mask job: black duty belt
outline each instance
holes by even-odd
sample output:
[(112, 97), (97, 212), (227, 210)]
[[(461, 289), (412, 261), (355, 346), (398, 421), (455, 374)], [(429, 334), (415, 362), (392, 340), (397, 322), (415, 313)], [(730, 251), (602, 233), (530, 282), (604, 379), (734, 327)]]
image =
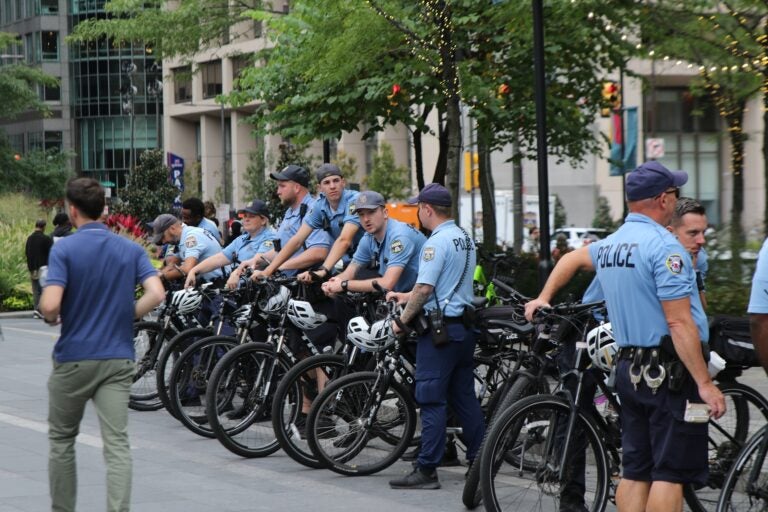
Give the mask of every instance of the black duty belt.
[(463, 318), (462, 316), (454, 317), (447, 317), (447, 316), (443, 318), (443, 319), (446, 324), (463, 324), (464, 322)]
[(617, 355), (617, 359), (622, 360), (634, 360), (638, 349), (642, 349), (643, 353), (639, 362), (645, 364), (650, 360), (652, 352), (655, 350), (657, 353), (659, 362), (663, 363), (675, 361), (677, 358), (668, 354), (668, 353), (659, 346), (651, 347), (646, 347), (628, 346), (619, 348)]

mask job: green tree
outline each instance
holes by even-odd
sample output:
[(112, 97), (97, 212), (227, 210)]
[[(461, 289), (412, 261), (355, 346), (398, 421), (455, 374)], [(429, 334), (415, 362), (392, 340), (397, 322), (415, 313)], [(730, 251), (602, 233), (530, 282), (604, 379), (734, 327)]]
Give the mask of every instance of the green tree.
[(129, 214), (145, 222), (151, 222), (157, 215), (171, 211), (173, 202), (179, 191), (170, 183), (170, 169), (164, 164), (163, 151), (158, 149), (144, 151), (141, 155), (138, 164), (128, 178), (126, 187), (121, 194), (121, 200), (116, 206), (116, 212)]
[(54, 200), (64, 198), (65, 183), (74, 174), (68, 164), (73, 155), (67, 152), (61, 152), (57, 150), (33, 150), (23, 154), (19, 154), (17, 160), (16, 155), (1, 132), (0, 134), (0, 195), (11, 192), (22, 192), (39, 199)]
[(563, 204), (560, 199), (559, 195), (555, 194), (554, 219), (554, 224), (553, 228), (555, 229), (567, 226), (567, 213)]
[(331, 162), (338, 166), (347, 182), (354, 182), (357, 176), (358, 170), (357, 162), (355, 157), (339, 149), (336, 156)]
[(610, 204), (607, 198), (603, 196), (598, 196), (595, 214), (592, 223), (592, 227), (597, 228), (606, 229), (610, 231), (614, 231), (618, 227), (619, 223), (612, 218)]
[(376, 191), (383, 195), (386, 200), (391, 201), (403, 200), (409, 196), (410, 188), (409, 170), (405, 166), (396, 166), (392, 147), (385, 143), (380, 146), (378, 153), (373, 158), (373, 164), (370, 175), (365, 178), (365, 185), (367, 189)]
[[(58, 84), (57, 79), (44, 73), (38, 68), (22, 63), (13, 63), (0, 67), (0, 113), (0, 118), (12, 119), (22, 112), (35, 111), (42, 113), (47, 113), (48, 109), (37, 93), (37, 85), (46, 85), (50, 86)], [(7, 53), (12, 46), (20, 43), (18, 34), (0, 32), (0, 53)]]

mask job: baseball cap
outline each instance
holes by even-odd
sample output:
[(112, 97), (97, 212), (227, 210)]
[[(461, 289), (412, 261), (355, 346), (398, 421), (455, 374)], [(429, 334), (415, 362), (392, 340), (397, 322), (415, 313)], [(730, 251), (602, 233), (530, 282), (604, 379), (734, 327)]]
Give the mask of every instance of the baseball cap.
[(355, 210), (368, 209), (375, 209), (386, 204), (385, 198), (379, 193), (374, 191), (364, 191), (358, 195), (354, 202)]
[(685, 184), (688, 180), (688, 174), (684, 171), (679, 170), (671, 171), (657, 161), (650, 161), (642, 164), (627, 175), (625, 185), (627, 201), (635, 201), (655, 197), (662, 193), (670, 187), (679, 187)]
[(304, 187), (309, 187), (309, 173), (305, 168), (300, 166), (291, 164), (282, 169), (280, 172), (275, 173), (275, 172), (269, 174), (271, 178), (278, 181), (293, 181)]
[(160, 214), (152, 223), (153, 235), (151, 239), (152, 243), (156, 245), (159, 245), (166, 230), (180, 222), (178, 218), (171, 214)]
[(449, 191), (443, 186), (437, 183), (431, 183), (423, 188), (418, 195), (408, 200), (408, 204), (416, 204), (420, 202), (426, 203), (439, 206), (452, 206), (452, 201)]
[(263, 201), (256, 199), (249, 204), (237, 211), (241, 213), (245, 212), (265, 217), (268, 219), (270, 218), (269, 211), (267, 204)]
[(318, 167), (316, 171), (316, 177), (318, 182), (320, 182), (324, 179), (329, 176), (336, 176), (343, 177), (342, 173), (338, 166), (334, 164), (328, 163), (324, 163)]

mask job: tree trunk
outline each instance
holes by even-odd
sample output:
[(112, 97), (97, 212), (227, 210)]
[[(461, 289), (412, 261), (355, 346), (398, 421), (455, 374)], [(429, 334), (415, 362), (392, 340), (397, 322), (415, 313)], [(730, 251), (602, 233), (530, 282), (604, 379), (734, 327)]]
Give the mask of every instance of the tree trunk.
[(460, 118), (461, 114), (458, 95), (455, 95), (448, 100), (446, 121), (447, 141), (448, 146), (447, 150), (446, 171), (447, 181), (446, 185), (453, 199), (452, 204), (452, 215), (454, 219), (459, 219), (459, 212), (461, 151), (462, 144), (461, 123)]
[(743, 120), (746, 103), (742, 100), (737, 102), (731, 111), (732, 113), (726, 117), (731, 145), (731, 162), (733, 181), (731, 217), (730, 229), (731, 233), (730, 240), (732, 275), (741, 275), (742, 270), (741, 259), (741, 251), (744, 246), (744, 235), (742, 223), (744, 184), (743, 174), (744, 168), (744, 143), (747, 137), (743, 132)]
[[(477, 128), (477, 142), (479, 166), (479, 184), (481, 199), (482, 220), (483, 232), (483, 248), (487, 253), (491, 254), (496, 252), (497, 230), (495, 208), (495, 189), (490, 159), (491, 152), (489, 145), (490, 137), (489, 130), (482, 121), (478, 121)], [(474, 222), (474, 212), (472, 212), (472, 222)]]
[(513, 204), (513, 224), (514, 228), (513, 243), (515, 253), (519, 255), (522, 250), (523, 241), (525, 233), (523, 210), (523, 175), (522, 156), (517, 134), (512, 143), (512, 148)]
[(446, 127), (444, 126), (445, 114), (445, 110), (443, 106), (438, 106), (438, 134), (439, 150), (432, 182), (443, 185), (445, 184), (448, 147), (448, 136)]
[(421, 130), (417, 129), (412, 132), (414, 145), (415, 163), (415, 172), (418, 190), (422, 190), (425, 186), (424, 179), (423, 157), (422, 138)]
[(764, 111), (763, 117), (764, 121), (763, 128), (764, 132), (763, 139), (763, 147), (762, 147), (764, 171), (764, 210), (763, 233), (764, 237), (768, 237), (768, 94), (764, 93), (763, 95)]

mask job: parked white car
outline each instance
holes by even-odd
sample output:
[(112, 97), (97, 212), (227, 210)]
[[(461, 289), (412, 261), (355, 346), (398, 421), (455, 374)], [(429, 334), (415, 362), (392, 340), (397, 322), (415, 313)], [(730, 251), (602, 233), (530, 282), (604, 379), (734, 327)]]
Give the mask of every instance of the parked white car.
[(568, 245), (574, 249), (577, 249), (583, 246), (585, 239), (590, 239), (593, 241), (604, 238), (611, 233), (607, 230), (598, 228), (584, 227), (569, 227), (557, 229), (551, 236), (551, 248), (555, 247), (558, 235), (563, 234), (567, 237)]

